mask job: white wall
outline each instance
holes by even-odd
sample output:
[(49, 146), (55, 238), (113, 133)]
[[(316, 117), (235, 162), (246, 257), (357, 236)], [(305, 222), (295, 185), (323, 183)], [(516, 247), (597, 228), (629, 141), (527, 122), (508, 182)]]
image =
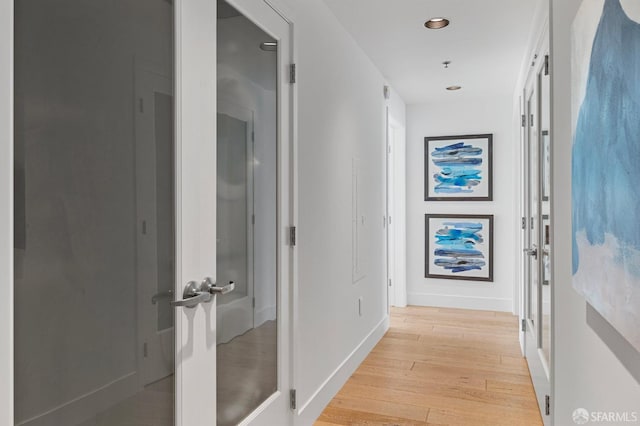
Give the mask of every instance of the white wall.
[(552, 140), (553, 172), (552, 197), (553, 229), (552, 233), (553, 253), (553, 283), (554, 299), (553, 303), (554, 329), (552, 356), (554, 360), (552, 377), (554, 422), (558, 426), (572, 424), (571, 415), (574, 409), (581, 407), (591, 411), (640, 411), (640, 386), (603, 342), (586, 323), (586, 301), (572, 288), (571, 212), (571, 47), (571, 25), (581, 1), (577, 0), (551, 0), (552, 62), (551, 70), (552, 82)]
[[(384, 78), (321, 0), (300, 0), (289, 4), (295, 18), (298, 73), (299, 214), (298, 233), (298, 316), (295, 321), (296, 351), (294, 384), (298, 391), (299, 424), (310, 424), (386, 329), (386, 299), (383, 215), (385, 211), (384, 189), (385, 139), (385, 101), (383, 95)], [(362, 280), (352, 283), (352, 166), (354, 158), (359, 159), (361, 174), (359, 181), (359, 209), (364, 217), (364, 238), (360, 243), (360, 255), (363, 261)], [(362, 297), (362, 317), (358, 312), (358, 300)]]
[[(508, 96), (495, 97), (490, 99), (456, 99), (457, 94), (452, 94), (452, 101), (408, 106), (407, 113), (408, 132), (407, 145), (407, 287), (409, 304), (418, 305), (506, 311), (514, 311), (513, 295), (515, 265), (518, 255), (514, 234), (517, 230), (517, 220), (513, 200), (518, 196), (515, 177), (518, 170), (513, 160), (519, 141), (513, 137), (512, 122), (512, 98)], [(425, 232), (424, 217), (425, 213), (494, 214), (494, 283), (425, 278)], [(424, 202), (424, 137), (454, 135), (493, 133), (493, 202)]]

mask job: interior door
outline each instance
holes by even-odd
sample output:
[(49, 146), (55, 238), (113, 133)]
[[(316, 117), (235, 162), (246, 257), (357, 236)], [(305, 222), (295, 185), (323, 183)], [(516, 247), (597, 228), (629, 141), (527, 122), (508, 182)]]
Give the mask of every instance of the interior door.
[(0, 62), (13, 70), (13, 76), (2, 74), (2, 84), (13, 88), (12, 114), (13, 134), (4, 134), (0, 142), (15, 171), (12, 186), (0, 185), (1, 205), (13, 209), (11, 267), (7, 271), (9, 295), (3, 299), (12, 301), (13, 317), (2, 326), (12, 328), (13, 339), (1, 340), (0, 353), (15, 353), (13, 365), (4, 377), (12, 377), (12, 409), (2, 411), (2, 424), (62, 426), (159, 425), (212, 425), (216, 418), (216, 295), (233, 287), (215, 286), (216, 270), (216, 122), (215, 49), (215, 5), (207, 0), (82, 1), (1, 1), (3, 16), (11, 16), (9, 40), (15, 39), (13, 52), (2, 47)]
[(395, 171), (394, 163), (395, 159), (394, 152), (397, 128), (391, 125), (387, 117), (388, 126), (387, 131), (386, 183), (387, 239), (387, 262), (388, 306), (396, 306), (396, 291), (394, 285), (396, 282), (395, 272), (396, 258), (395, 260), (396, 243), (395, 238), (396, 234), (394, 221), (395, 217), (394, 209), (395, 197), (394, 189), (395, 187), (395, 181), (394, 177)]
[(545, 170), (549, 170), (549, 154), (544, 145), (549, 143), (549, 109), (550, 91), (547, 61), (539, 61), (525, 92), (526, 147), (525, 151), (526, 175), (525, 225), (526, 233), (524, 252), (525, 274), (524, 292), (525, 300), (525, 340), (526, 356), (543, 419), (546, 425), (549, 421), (550, 378), (549, 357), (550, 310), (549, 273), (548, 266), (550, 247), (549, 193), (550, 179), (545, 179)]
[(217, 425), (255, 424), (260, 425), (286, 425), (292, 422), (292, 414), (289, 408), (290, 370), (289, 320), (291, 283), (292, 248), (285, 237), (290, 226), (292, 214), (290, 112), (291, 86), (289, 68), (291, 63), (290, 25), (281, 11), (276, 11), (268, 2), (252, 0), (217, 0), (217, 85), (217, 261), (218, 281), (225, 284), (234, 283), (234, 292), (217, 297)]

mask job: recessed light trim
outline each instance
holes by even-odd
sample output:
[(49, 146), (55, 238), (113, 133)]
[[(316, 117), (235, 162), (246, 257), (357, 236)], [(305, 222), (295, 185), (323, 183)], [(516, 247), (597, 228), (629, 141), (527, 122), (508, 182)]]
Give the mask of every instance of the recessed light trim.
[(436, 17), (430, 19), (425, 22), (424, 26), (429, 29), (441, 29), (449, 25), (450, 21), (446, 18), (442, 17)]
[(463, 87), (458, 85), (453, 85), (445, 88), (447, 89), (445, 90), (452, 91), (456, 91), (461, 89)]

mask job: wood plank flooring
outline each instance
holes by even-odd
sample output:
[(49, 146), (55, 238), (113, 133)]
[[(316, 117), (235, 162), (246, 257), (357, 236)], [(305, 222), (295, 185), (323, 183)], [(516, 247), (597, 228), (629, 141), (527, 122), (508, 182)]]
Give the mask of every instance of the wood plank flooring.
[(508, 313), (422, 307), (392, 308), (390, 329), (319, 417), (314, 426), (357, 425), (416, 425), (541, 426), (542, 422), (526, 362), (520, 355), (517, 318)]

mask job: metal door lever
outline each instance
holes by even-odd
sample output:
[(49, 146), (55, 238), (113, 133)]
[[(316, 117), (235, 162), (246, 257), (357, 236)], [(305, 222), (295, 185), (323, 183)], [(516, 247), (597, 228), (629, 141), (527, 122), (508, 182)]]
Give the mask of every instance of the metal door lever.
[(537, 259), (538, 255), (538, 250), (536, 246), (534, 245), (533, 244), (533, 248), (527, 248), (523, 249), (523, 252), (528, 255)]
[(212, 295), (207, 291), (201, 291), (200, 285), (194, 281), (192, 281), (187, 284), (183, 293), (183, 300), (171, 301), (170, 304), (171, 306), (178, 307), (195, 308), (199, 303), (204, 303), (208, 302), (212, 299)]
[(212, 294), (219, 294), (223, 295), (232, 292), (235, 288), (235, 281), (229, 281), (229, 284), (220, 287), (216, 286), (215, 282), (210, 277), (206, 277), (203, 281), (201, 285), (201, 291), (206, 291)]

